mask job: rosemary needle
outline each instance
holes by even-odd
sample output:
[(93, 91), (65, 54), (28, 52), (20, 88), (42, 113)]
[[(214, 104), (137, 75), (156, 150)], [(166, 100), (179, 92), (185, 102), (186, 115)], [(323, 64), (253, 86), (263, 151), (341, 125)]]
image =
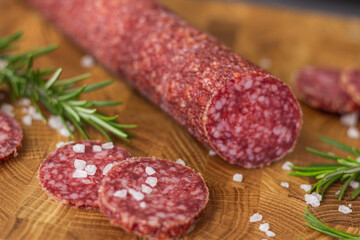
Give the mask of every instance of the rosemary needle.
[[(336, 162), (338, 164), (314, 164), (303, 167), (297, 166), (290, 166), (295, 172), (287, 173), (290, 175), (302, 177), (314, 177), (318, 180), (314, 185), (310, 191), (311, 192), (315, 190), (318, 194), (324, 195), (329, 186), (338, 181), (342, 181), (343, 183), (338, 199), (342, 200), (346, 189), (347, 189), (351, 182), (360, 179), (360, 162), (355, 161), (360, 155), (360, 151), (354, 148), (333, 140), (324, 137), (320, 137), (320, 140), (354, 155), (354, 157), (352, 156), (342, 157), (330, 155), (317, 150), (310, 148), (306, 150), (321, 157), (325, 158), (330, 159)], [(360, 193), (360, 186), (352, 193), (351, 198), (352, 200), (356, 198)]]
[(306, 214), (302, 215), (308, 222), (305, 224), (315, 230), (327, 235), (340, 239), (347, 240), (360, 240), (360, 235), (352, 234), (351, 234), (337, 230), (326, 225), (319, 220), (313, 215), (309, 212), (309, 211), (306, 206), (305, 208)]
[(98, 83), (89, 86), (85, 85), (79, 88), (75, 88), (76, 83), (90, 77), (89, 73), (67, 79), (59, 80), (63, 69), (35, 69), (33, 66), (34, 59), (53, 51), (58, 47), (51, 46), (41, 49), (36, 49), (20, 53), (12, 53), (15, 48), (15, 44), (22, 36), (22, 32), (17, 32), (7, 37), (0, 37), (0, 85), (6, 85), (12, 99), (15, 100), (19, 98), (29, 98), (34, 106), (41, 115), (46, 123), (46, 119), (39, 108), (39, 102), (52, 113), (59, 116), (73, 138), (75, 137), (70, 130), (67, 121), (70, 121), (75, 126), (85, 139), (89, 139), (84, 126), (89, 125), (95, 128), (101, 133), (110, 141), (112, 140), (108, 133), (111, 133), (127, 142), (132, 135), (123, 129), (136, 128), (136, 125), (120, 124), (116, 122), (117, 116), (107, 116), (102, 114), (97, 111), (96, 107), (111, 106), (122, 104), (118, 101), (94, 101), (78, 100), (82, 93), (94, 91), (104, 87), (112, 83), (111, 80)]

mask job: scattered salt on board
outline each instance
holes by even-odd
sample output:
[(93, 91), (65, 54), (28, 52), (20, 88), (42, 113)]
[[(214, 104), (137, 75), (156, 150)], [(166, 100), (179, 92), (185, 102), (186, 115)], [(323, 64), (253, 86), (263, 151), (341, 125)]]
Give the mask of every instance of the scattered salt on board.
[(350, 127), (353, 127), (357, 125), (359, 114), (357, 113), (348, 113), (350, 114), (345, 114), (340, 117), (340, 121), (342, 125)]
[(243, 180), (243, 176), (244, 175), (237, 173), (233, 175), (233, 181), (238, 182), (242, 182)]
[(300, 187), (302, 189), (306, 192), (309, 192), (311, 190), (312, 186), (308, 184), (301, 184)]
[(353, 212), (351, 211), (353, 210), (348, 207), (344, 205), (340, 205), (338, 208), (338, 211), (342, 213), (347, 214)]
[(250, 222), (257, 222), (262, 220), (262, 215), (258, 213), (253, 214), (250, 218)]
[(282, 169), (285, 170), (289, 170), (287, 171), (293, 170), (289, 167), (293, 165), (294, 164), (288, 161), (287, 161), (282, 165)]

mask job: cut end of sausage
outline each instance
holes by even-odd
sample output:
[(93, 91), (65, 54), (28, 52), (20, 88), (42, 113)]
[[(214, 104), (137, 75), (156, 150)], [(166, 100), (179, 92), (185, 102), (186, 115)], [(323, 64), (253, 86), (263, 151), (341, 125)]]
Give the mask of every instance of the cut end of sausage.
[(279, 159), (292, 150), (300, 131), (302, 113), (299, 105), (289, 87), (274, 77), (263, 73), (250, 72), (246, 75), (236, 77), (225, 85), (212, 99), (207, 112), (205, 126), (211, 146), (218, 154), (232, 164), (236, 164), (248, 168), (262, 167), (269, 164), (273, 161)]

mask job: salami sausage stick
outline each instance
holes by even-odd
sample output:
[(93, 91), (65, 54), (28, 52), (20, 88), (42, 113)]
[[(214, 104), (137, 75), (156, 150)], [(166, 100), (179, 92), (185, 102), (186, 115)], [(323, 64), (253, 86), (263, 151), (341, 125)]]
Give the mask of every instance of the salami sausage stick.
[(126, 77), (131, 84), (142, 94), (164, 110), (184, 126), (199, 140), (228, 162), (249, 168), (263, 166), (282, 157), (293, 149), (301, 127), (301, 111), (299, 105), (289, 87), (278, 79), (243, 58), (210, 36), (193, 27), (158, 3), (152, 0), (68, 0), (64, 1), (52, 0), (26, 0), (52, 21), (77, 44), (97, 58), (100, 62), (113, 71)]

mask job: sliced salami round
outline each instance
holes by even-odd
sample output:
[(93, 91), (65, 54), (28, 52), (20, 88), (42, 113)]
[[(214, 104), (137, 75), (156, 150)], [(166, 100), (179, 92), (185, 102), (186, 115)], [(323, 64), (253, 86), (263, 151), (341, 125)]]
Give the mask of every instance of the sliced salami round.
[(360, 105), (360, 70), (347, 70), (343, 72), (341, 79), (342, 85), (345, 90), (351, 97), (353, 101)]
[(84, 142), (72, 143), (59, 148), (50, 154), (45, 161), (41, 164), (38, 175), (40, 183), (44, 190), (56, 201), (62, 204), (67, 204), (75, 207), (96, 208), (99, 206), (98, 201), (98, 191), (104, 176), (114, 165), (132, 156), (127, 151), (122, 148), (112, 145), (112, 143), (103, 143), (96, 141), (82, 141)]
[(19, 124), (16, 120), (5, 113), (1, 112), (0, 113), (0, 163), (5, 160), (17, 155), (18, 150), (21, 146), (23, 138), (23, 133), (21, 128)]
[(112, 169), (103, 180), (99, 193), (100, 209), (112, 219), (112, 224), (119, 226), (125, 230), (141, 236), (145, 236), (154, 239), (171, 239), (179, 237), (186, 233), (203, 210), (208, 202), (209, 192), (207, 187), (201, 175), (189, 168), (180, 164), (165, 160), (154, 158), (131, 158), (116, 165)]
[(299, 98), (305, 103), (315, 108), (334, 113), (347, 113), (360, 111), (360, 108), (343, 89), (341, 82), (341, 71), (335, 69), (309, 66), (302, 69), (295, 74), (292, 80), (294, 89)]

